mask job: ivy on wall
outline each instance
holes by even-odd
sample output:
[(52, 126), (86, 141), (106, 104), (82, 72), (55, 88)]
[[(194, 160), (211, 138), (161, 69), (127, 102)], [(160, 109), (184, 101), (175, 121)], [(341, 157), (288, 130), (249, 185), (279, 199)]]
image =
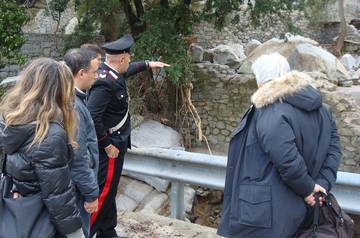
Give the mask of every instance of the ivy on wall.
[(24, 6), (18, 4), (14, 1), (9, 0), (7, 1), (0, 1), (0, 68), (7, 64), (22, 64), (25, 62), (25, 58), (20, 52), (21, 46), (25, 43), (25, 39), (21, 28), (25, 23), (28, 18)]

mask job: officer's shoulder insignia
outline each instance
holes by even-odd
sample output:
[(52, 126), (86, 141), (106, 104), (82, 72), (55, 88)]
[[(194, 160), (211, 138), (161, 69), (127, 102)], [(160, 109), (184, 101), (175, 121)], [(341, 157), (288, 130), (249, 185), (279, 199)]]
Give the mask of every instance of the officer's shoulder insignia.
[(118, 79), (118, 77), (114, 72), (110, 71), (109, 72), (109, 73), (112, 77), (114, 80)]
[(102, 78), (106, 78), (108, 72), (106, 70), (103, 70), (99, 73), (99, 77)]

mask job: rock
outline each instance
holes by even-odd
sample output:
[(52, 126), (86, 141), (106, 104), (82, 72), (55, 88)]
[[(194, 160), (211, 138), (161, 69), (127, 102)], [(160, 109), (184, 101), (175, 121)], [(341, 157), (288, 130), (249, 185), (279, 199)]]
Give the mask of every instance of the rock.
[(360, 76), (360, 70), (359, 68), (356, 72), (356, 74), (359, 78)]
[(325, 74), (318, 72), (306, 72), (314, 79), (315, 79), (312, 83), (313, 86), (319, 89), (324, 89), (327, 91), (334, 91), (337, 89), (337, 85), (334, 84), (329, 82), (327, 79)]
[(246, 57), (244, 51), (244, 47), (240, 44), (232, 43), (227, 45), (231, 48), (232, 48), (235, 54), (240, 60), (241, 61), (245, 59)]
[(190, 46), (190, 50), (192, 61), (192, 62), (196, 63), (201, 62), (203, 61), (204, 51), (204, 49), (200, 46), (193, 44), (191, 45)]
[(348, 71), (353, 71), (358, 67), (357, 63), (357, 59), (350, 54), (346, 53), (348, 54), (345, 54), (341, 57), (340, 62), (345, 66)]
[(173, 129), (162, 124), (156, 121), (151, 120), (147, 120), (140, 124), (140, 126), (132, 130), (131, 134), (132, 142), (132, 146), (137, 147), (155, 147), (167, 149), (182, 147), (181, 138), (180, 134)]
[(351, 77), (349, 73), (346, 69), (344, 65), (337, 59), (336, 60), (336, 66), (337, 74), (337, 78), (339, 82), (351, 82), (351, 86), (353, 83)]
[(4, 80), (1, 81), (0, 85), (6, 87), (14, 85), (16, 82), (16, 81), (20, 79), (20, 76), (12, 76), (14, 77), (9, 77), (4, 79)]
[(359, 44), (360, 42), (360, 32), (352, 25), (348, 25), (347, 28), (347, 34), (345, 40), (346, 41), (355, 43)]
[(336, 71), (336, 57), (327, 51), (320, 47), (317, 47), (311, 44), (305, 43), (297, 44), (294, 49), (288, 57), (289, 63), (292, 69), (295, 69), (301, 71), (319, 71), (325, 73), (330, 81), (335, 83), (337, 82)]
[(184, 204), (185, 212), (190, 213), (192, 210), (194, 200), (196, 191), (191, 187), (187, 186), (185, 186), (184, 189)]
[(76, 26), (79, 24), (78, 18), (77, 17), (73, 17), (68, 23), (65, 27), (65, 33), (66, 35), (70, 35), (74, 33), (75, 31)]
[[(46, 13), (45, 9), (40, 9), (36, 14), (36, 16), (28, 21), (25, 26), (22, 27), (23, 32), (26, 33), (31, 33), (46, 34), (51, 33), (52, 35), (55, 31), (57, 26), (57, 22), (52, 19), (51, 15), (47, 14)], [(65, 9), (60, 20), (60, 24), (58, 30), (59, 31), (61, 31), (69, 22), (72, 19), (77, 16), (76, 15), (75, 8), (73, 4), (70, 4), (68, 8)]]
[(213, 52), (209, 50), (205, 50), (203, 53), (203, 61), (208, 61), (212, 63), (214, 62), (214, 54)]
[(245, 55), (247, 56), (254, 50), (263, 43), (260, 42), (260, 41), (253, 39), (250, 41), (249, 41), (245, 48)]
[(233, 68), (237, 68), (240, 64), (241, 59), (238, 57), (235, 50), (229, 46), (225, 45), (220, 45), (215, 48), (211, 50), (214, 54), (214, 62), (219, 64), (226, 65), (227, 65)]
[(299, 35), (294, 35), (290, 33), (286, 33), (285, 36), (288, 42), (294, 43), (296, 44), (303, 43), (307, 43), (317, 46), (320, 44), (318, 42), (309, 38), (304, 37)]
[(256, 59), (262, 55), (277, 52), (284, 56), (288, 61), (292, 70), (312, 72), (312, 71), (325, 73), (328, 80), (337, 84), (338, 79), (342, 80), (346, 79), (350, 79), (350, 77), (346, 70), (341, 69), (341, 63), (337, 62), (336, 57), (323, 48), (317, 46), (317, 42), (316, 42), (304, 37), (287, 35), (288, 39), (287, 42), (274, 38), (264, 43), (253, 50), (238, 70), (238, 73), (247, 74), (251, 73), (251, 65)]
[[(150, 120), (147, 120), (140, 124), (140, 126), (132, 130), (131, 134), (132, 140), (132, 146), (137, 147), (155, 147), (167, 149), (180, 149), (184, 150), (183, 146), (181, 142), (181, 138), (180, 134), (171, 128), (164, 125), (158, 122)], [(170, 182), (167, 180), (156, 177), (154, 177), (132, 173), (128, 173), (127, 175), (137, 179), (143, 181), (152, 186), (157, 190), (162, 192), (166, 191), (169, 186)], [(161, 138), (161, 140), (158, 139)]]
[(354, 84), (352, 80), (342, 80), (344, 81), (340, 80), (339, 82), (339, 86), (346, 87), (350, 87)]

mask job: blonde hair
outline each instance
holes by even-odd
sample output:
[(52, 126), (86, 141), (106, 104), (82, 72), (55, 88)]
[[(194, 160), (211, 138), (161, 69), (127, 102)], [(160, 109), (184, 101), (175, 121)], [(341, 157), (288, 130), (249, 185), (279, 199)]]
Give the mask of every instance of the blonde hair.
[(49, 58), (39, 58), (31, 62), (20, 74), (20, 78), (14, 87), (6, 94), (1, 103), (0, 108), (4, 118), (6, 126), (24, 125), (32, 122), (36, 123), (35, 137), (30, 146), (42, 142), (45, 138), (49, 130), (50, 122), (55, 121), (61, 122), (68, 137), (68, 142), (74, 147), (78, 147), (75, 140), (77, 123), (76, 114), (74, 108), (75, 98), (75, 94), (73, 76), (70, 70), (65, 64)]

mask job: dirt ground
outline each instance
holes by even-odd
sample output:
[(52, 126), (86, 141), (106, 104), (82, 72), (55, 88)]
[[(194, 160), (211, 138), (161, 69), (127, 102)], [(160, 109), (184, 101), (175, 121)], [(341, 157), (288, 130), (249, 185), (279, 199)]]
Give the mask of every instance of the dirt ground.
[(118, 224), (117, 228), (118, 233), (121, 237), (134, 238), (219, 238), (221, 237), (216, 235), (216, 230), (208, 227), (200, 226), (196, 224), (191, 223), (152, 214), (137, 213), (129, 212), (122, 212), (118, 214)]

